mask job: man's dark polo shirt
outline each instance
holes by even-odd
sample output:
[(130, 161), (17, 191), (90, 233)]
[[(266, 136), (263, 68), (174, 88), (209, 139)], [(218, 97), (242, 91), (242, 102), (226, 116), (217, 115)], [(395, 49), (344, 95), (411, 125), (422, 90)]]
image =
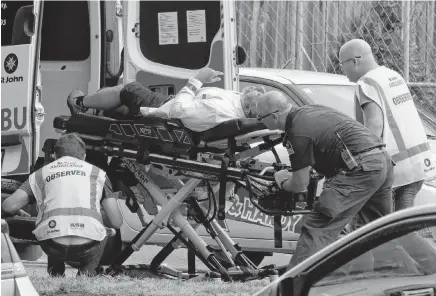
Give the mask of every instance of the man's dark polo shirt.
[(344, 114), (332, 108), (321, 105), (308, 105), (301, 107), (292, 109), (287, 118), (285, 129), (287, 136), (285, 140), (289, 141), (292, 146), (294, 153), (290, 155), (292, 170), (296, 171), (311, 165), (318, 172), (329, 177), (334, 174), (335, 169), (345, 168), (345, 165), (341, 158), (340, 152), (343, 146), (336, 134), (336, 132), (340, 135), (345, 144), (353, 155), (377, 147), (381, 147), (386, 145), (381, 140), (366, 127)]

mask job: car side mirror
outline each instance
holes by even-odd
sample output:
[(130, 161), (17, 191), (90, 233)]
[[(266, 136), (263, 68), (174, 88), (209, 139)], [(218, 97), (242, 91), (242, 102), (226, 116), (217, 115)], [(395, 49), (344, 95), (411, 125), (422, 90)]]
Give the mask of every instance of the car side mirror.
[(246, 62), (247, 56), (245, 49), (242, 46), (238, 45), (237, 44), (236, 57), (236, 63), (237, 65), (241, 65)]
[(13, 27), (12, 38), (12, 45), (30, 44), (30, 38), (33, 36), (34, 32), (35, 21), (35, 17), (33, 13), (33, 5), (27, 5), (29, 6), (24, 6), (20, 8), (17, 12), (15, 16)]

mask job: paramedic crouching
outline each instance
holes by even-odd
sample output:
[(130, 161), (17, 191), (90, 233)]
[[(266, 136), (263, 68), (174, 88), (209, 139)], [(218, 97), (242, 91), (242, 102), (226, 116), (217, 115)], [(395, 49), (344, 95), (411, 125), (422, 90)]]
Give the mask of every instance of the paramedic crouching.
[(308, 105), (300, 108), (291, 106), (288, 100), (279, 92), (275, 92), (258, 101), (257, 106), (258, 118), (271, 130), (282, 130), (286, 132), (284, 144), (288, 151), (293, 173), (283, 170), (276, 173), (275, 178), (278, 185), (287, 191), (294, 192), (300, 192), (306, 190), (309, 180), (309, 171), (312, 166), (317, 172), (326, 176), (323, 190), (319, 198), (314, 204), (313, 211), (304, 217), (301, 233), (296, 250), (287, 269), (289, 269), (336, 240), (343, 229), (356, 215), (360, 224), (365, 224), (369, 222), (392, 212), (392, 200), (393, 162), (384, 148), (385, 144), (368, 129), (356, 121), (329, 107), (317, 105)]
[(75, 134), (67, 134), (60, 137), (55, 146), (55, 154), (56, 160), (33, 173), (23, 185), (2, 204), (2, 211), (14, 215), (21, 208), (30, 203), (37, 202), (38, 214), (36, 221), (36, 228), (33, 232), (48, 257), (48, 273), (52, 276), (64, 276), (65, 268), (65, 262), (76, 262), (80, 263), (78, 274), (95, 275), (106, 243), (107, 237), (100, 210), (102, 204), (112, 228), (121, 228), (122, 218), (118, 208), (116, 199), (109, 196), (112, 191), (111, 185), (104, 171), (84, 161), (86, 152), (84, 142)]

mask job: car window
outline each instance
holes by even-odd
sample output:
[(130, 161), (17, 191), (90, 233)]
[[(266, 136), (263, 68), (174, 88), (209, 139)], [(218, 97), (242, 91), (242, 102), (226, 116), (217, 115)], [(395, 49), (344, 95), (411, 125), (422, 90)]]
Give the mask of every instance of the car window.
[(376, 279), (386, 278), (386, 282), (391, 278), (415, 277), (436, 274), (436, 245), (433, 239), (427, 238), (416, 232), (412, 232), (399, 238), (390, 241), (381, 245), (358, 257), (332, 272), (320, 280), (312, 287), (310, 295), (318, 295), (332, 289), (345, 289), (344, 293), (354, 285), (370, 283)]
[(354, 100), (354, 85), (296, 85), (317, 104), (328, 106), (340, 111), (353, 118), (355, 117)]
[(291, 103), (294, 106), (298, 106), (290, 95), (286, 93), (282, 90), (276, 87), (266, 84), (258, 82), (244, 81), (240, 81), (239, 86), (239, 91), (242, 92), (246, 87), (253, 86), (258, 87), (262, 87), (264, 88), (266, 92), (271, 91), (278, 91), (285, 95), (290, 99)]

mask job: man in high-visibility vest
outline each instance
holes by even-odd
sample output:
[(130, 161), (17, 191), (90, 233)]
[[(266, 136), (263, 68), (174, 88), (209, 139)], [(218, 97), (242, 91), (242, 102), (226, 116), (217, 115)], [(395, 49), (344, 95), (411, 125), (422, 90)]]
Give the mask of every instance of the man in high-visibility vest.
[(370, 45), (362, 39), (353, 39), (344, 44), (340, 49), (339, 60), (345, 74), (351, 82), (357, 82), (355, 95), (356, 107), (356, 119), (370, 129), (386, 143), (386, 149), (396, 164), (394, 170), (394, 181), (393, 185), (395, 204), (395, 211), (413, 206), (415, 197), (422, 187), (425, 180), (436, 176), (436, 169), (427, 137), (411, 94), (406, 82), (400, 74), (384, 66), (379, 66), (374, 57)]
[(100, 210), (102, 206), (107, 215), (109, 226), (115, 228), (120, 228), (123, 221), (115, 196), (110, 194), (112, 190), (111, 185), (104, 171), (84, 161), (86, 155), (85, 144), (76, 134), (67, 134), (60, 137), (55, 146), (55, 156), (56, 160), (31, 174), (28, 180), (8, 198), (2, 203), (2, 212), (7, 214), (14, 215), (23, 207), (30, 203), (37, 202), (38, 212), (35, 228), (33, 233), (48, 257), (48, 273), (53, 276), (63, 276), (65, 271), (65, 262), (80, 262), (79, 274), (95, 275), (107, 240), (107, 236)]

